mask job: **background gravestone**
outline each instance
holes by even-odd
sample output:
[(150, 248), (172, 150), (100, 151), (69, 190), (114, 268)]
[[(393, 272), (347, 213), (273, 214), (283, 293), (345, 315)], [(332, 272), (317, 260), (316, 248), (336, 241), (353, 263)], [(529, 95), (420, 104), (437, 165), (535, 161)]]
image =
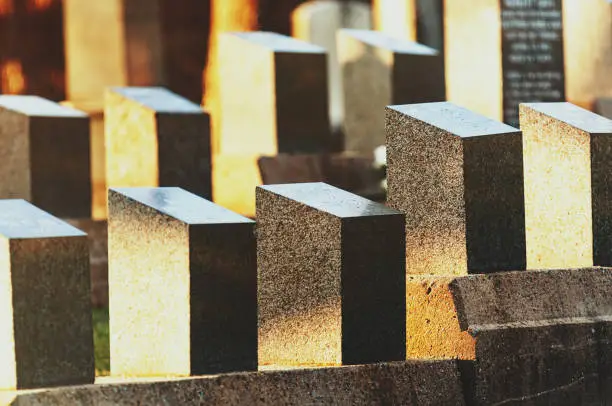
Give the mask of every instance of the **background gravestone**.
[(177, 186), (204, 197), (210, 198), (212, 194), (210, 146), (210, 124), (208, 115), (197, 105), (163, 88), (131, 88), (115, 88), (107, 90), (105, 114), (107, 182), (109, 187), (158, 186)]
[(386, 107), (388, 205), (406, 214), (406, 243), (407, 273), (412, 274), (447, 274), (485, 273), (525, 269), (525, 221), (523, 191), (523, 146), (521, 132), (515, 128), (479, 115), (448, 102)]
[(259, 186), (257, 190), (257, 234), (259, 333), (259, 365), (333, 365), (367, 363), (405, 359), (405, 297), (404, 216), (394, 210), (323, 183), (296, 184)]
[(231, 371), (255, 370), (257, 366), (257, 343), (256, 250), (254, 222), (179, 188), (122, 188), (109, 190), (109, 265), (111, 373), (115, 375), (136, 376), (200, 375)]
[(330, 107), (330, 117), (332, 126), (337, 129), (342, 125), (344, 114), (344, 109), (342, 89), (342, 78), (337, 54), (336, 35), (337, 30), (341, 28), (370, 29), (372, 24), (371, 6), (361, 2), (353, 1), (317, 0), (303, 3), (295, 9), (292, 15), (292, 36), (299, 39), (318, 45), (326, 49), (328, 53), (328, 75), (329, 83), (328, 87)]
[(612, 147), (612, 121), (568, 103), (534, 103), (521, 105), (521, 124), (524, 140), (525, 194), (525, 212), (528, 267), (533, 269), (595, 266), (612, 266), (610, 231), (612, 227), (612, 209), (610, 202), (612, 191), (609, 152)]
[(373, 5), (374, 27), (377, 30), (394, 37), (405, 40), (413, 41), (417, 40), (417, 0), (373, 0)]
[(90, 218), (92, 209), (91, 197), (89, 120), (86, 114), (39, 97), (31, 96), (3, 95), (0, 99), (0, 146), (0, 179), (0, 198), (21, 198), (27, 200), (58, 217), (69, 218)]
[(0, 318), (2, 325), (0, 334), (0, 389), (19, 389), (94, 383), (94, 357), (89, 275), (88, 245), (86, 235), (75, 228), (23, 200), (0, 200)]
[(446, 100), (443, 60), (436, 50), (417, 43), (397, 39), (376, 31), (343, 29), (338, 32), (338, 50), (342, 71), (345, 108), (344, 130), (345, 148), (350, 151), (357, 151), (365, 155), (372, 156), (375, 148), (385, 144), (384, 125), (384, 107), (393, 104), (407, 104), (442, 101)]

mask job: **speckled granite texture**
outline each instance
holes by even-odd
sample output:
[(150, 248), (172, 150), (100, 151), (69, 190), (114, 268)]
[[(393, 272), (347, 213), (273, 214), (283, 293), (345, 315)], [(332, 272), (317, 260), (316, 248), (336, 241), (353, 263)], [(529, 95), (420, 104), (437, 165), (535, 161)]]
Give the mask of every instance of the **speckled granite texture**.
[(34, 96), (1, 95), (0, 100), (0, 177), (0, 198), (21, 198), (29, 201), (42, 209), (62, 218), (87, 218), (91, 216), (92, 206), (92, 190), (91, 183), (89, 118), (85, 113), (59, 105), (51, 101)]
[(254, 222), (179, 188), (125, 188), (109, 190), (109, 270), (111, 373), (117, 376), (185, 376), (196, 374), (251, 370), (257, 368), (256, 254)]
[(23, 200), (1, 200), (0, 205), (0, 323), (0, 388), (33, 388), (92, 383), (94, 379), (94, 362), (87, 238), (85, 234)]
[(461, 359), (460, 363), (468, 404), (487, 405), (502, 403), (531, 404), (605, 404), (612, 401), (612, 347), (610, 343), (612, 320), (612, 303), (609, 292), (612, 287), (612, 268), (586, 268), (584, 269), (504, 272), (488, 275), (473, 275), (452, 278), (439, 276), (412, 276), (408, 278), (407, 351), (410, 357), (423, 358), (451, 357)]
[(385, 144), (385, 135), (384, 128), (385, 116), (384, 107), (390, 105), (446, 101), (443, 57), (435, 49), (413, 42), (397, 39), (378, 31), (343, 29), (337, 35), (339, 57), (342, 71), (345, 109), (344, 128), (346, 150), (372, 155), (374, 148)]
[(322, 183), (305, 183), (301, 184), (261, 186), (257, 188), (259, 344), (259, 364), (298, 365), (312, 364), (323, 365), (351, 364), (405, 359), (405, 284), (403, 215), (392, 209)]
[[(274, 155), (278, 153), (315, 153), (329, 150), (331, 142), (331, 129), (329, 117), (327, 83), (327, 54), (323, 48), (279, 34), (268, 32), (220, 33), (219, 42), (219, 58), (221, 103), (221, 128), (214, 141), (216, 153), (231, 154), (255, 153), (263, 155)], [(244, 61), (249, 61), (249, 69), (244, 69)]]
[(107, 405), (238, 405), (393, 405), (416, 406), (463, 406), (464, 402), (456, 363), (452, 361), (411, 361), (371, 365), (313, 369), (296, 369), (292, 370), (233, 374), (160, 382), (100, 384), (44, 391), (37, 393), (0, 393), (0, 400), (15, 406), (48, 406), (72, 404)]
[(406, 214), (406, 240), (407, 274), (446, 274), (487, 273), (525, 268), (525, 244), (523, 190), (523, 166), (521, 133), (514, 128), (479, 115), (447, 102), (386, 107), (388, 205)]
[(612, 121), (568, 103), (535, 103), (520, 105), (520, 121), (524, 136), (526, 229), (527, 249), (527, 264), (529, 268), (552, 268), (612, 265), (612, 163), (609, 156), (612, 145)]
[(105, 124), (107, 183), (108, 187), (138, 187), (177, 186), (206, 198), (212, 198), (212, 184), (209, 116), (200, 107), (165, 89), (156, 87), (146, 88), (125, 87), (109, 89), (106, 94), (105, 107)]

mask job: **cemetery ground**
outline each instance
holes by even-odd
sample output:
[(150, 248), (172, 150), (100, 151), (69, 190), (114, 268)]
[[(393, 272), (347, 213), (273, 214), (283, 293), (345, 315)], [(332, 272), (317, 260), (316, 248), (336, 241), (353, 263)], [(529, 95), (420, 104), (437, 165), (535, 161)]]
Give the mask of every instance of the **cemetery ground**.
[(109, 375), (110, 369), (109, 329), (109, 316), (107, 307), (101, 308), (94, 308), (92, 312), (92, 316), (94, 331), (94, 344), (95, 356), (96, 376), (105, 376)]

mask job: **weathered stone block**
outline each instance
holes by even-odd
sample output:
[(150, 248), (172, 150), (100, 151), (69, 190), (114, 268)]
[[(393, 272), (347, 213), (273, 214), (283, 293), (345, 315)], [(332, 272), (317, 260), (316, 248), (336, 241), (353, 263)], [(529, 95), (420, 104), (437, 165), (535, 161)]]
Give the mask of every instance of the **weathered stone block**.
[(521, 132), (514, 128), (474, 113), (450, 103), (444, 102), (386, 107), (388, 204), (406, 215), (407, 273), (412, 274), (448, 274), (484, 273), (525, 268), (525, 234), (523, 188), (523, 148)]
[(407, 283), (407, 353), (413, 358), (458, 358), (460, 362), (468, 404), (485, 405), (522, 400), (528, 400), (535, 403), (570, 404), (603, 404), (610, 401), (609, 383), (612, 379), (611, 347), (609, 343), (612, 307), (608, 292), (612, 284), (612, 268), (587, 268), (585, 269), (505, 272), (488, 275), (473, 275), (452, 278), (410, 276)]
[(90, 294), (88, 248), (86, 235), (80, 231), (23, 200), (1, 200), (0, 205), (0, 319), (2, 327), (0, 333), (0, 388), (7, 389), (37, 388), (51, 386), (92, 383), (94, 379), (94, 357)]
[(256, 246), (254, 232), (254, 222), (179, 188), (121, 188), (109, 190), (109, 268), (111, 371), (113, 375), (139, 376), (192, 375), (230, 371), (252, 370), (257, 368)]
[(342, 72), (345, 108), (344, 130), (345, 142), (345, 149), (371, 155), (376, 147), (385, 144), (384, 122), (385, 118), (384, 106), (393, 105), (446, 101), (445, 90), (444, 65), (442, 57), (436, 50), (417, 43), (398, 39), (376, 31), (345, 29), (338, 31), (338, 51)]
[(105, 113), (107, 186), (112, 187), (138, 187), (177, 186), (209, 199), (212, 195), (210, 143), (210, 124), (208, 115), (197, 105), (163, 88), (114, 88), (107, 91)]
[(525, 213), (528, 268), (532, 269), (612, 265), (612, 168), (609, 155), (612, 145), (612, 121), (568, 103), (535, 103), (521, 105), (520, 118), (523, 132), (525, 179)]
[(2, 95), (0, 99), (0, 176), (0, 198), (19, 198), (27, 200), (58, 217), (71, 218), (90, 217), (92, 205), (91, 200), (92, 193), (90, 175), (90, 141), (88, 116), (80, 111), (61, 106), (48, 100), (34, 96)]
[(410, 361), (336, 368), (296, 369), (210, 376), (154, 382), (144, 382), (100, 379), (99, 384), (55, 390), (48, 390), (33, 392), (0, 392), (0, 402), (5, 401), (15, 406), (63, 405), (76, 403), (129, 405), (134, 404), (166, 404), (199, 405), (203, 404), (258, 405), (282, 404), (287, 405), (314, 404), (372, 405), (385, 404), (415, 406), (465, 406), (456, 362), (452, 361)]
[(404, 216), (394, 210), (322, 183), (302, 183), (302, 184), (262, 186), (257, 188), (258, 254), (259, 365), (274, 364), (324, 364), (331, 365), (364, 363), (405, 359), (405, 297)]
[[(214, 151), (226, 154), (241, 154), (256, 153), (260, 155), (273, 155), (278, 153), (321, 152), (330, 148), (331, 130), (329, 118), (327, 84), (327, 55), (323, 48), (278, 34), (266, 32), (245, 33), (224, 33), (219, 36), (219, 61), (220, 71), (221, 121), (219, 134), (215, 134)], [(242, 61), (249, 61), (247, 68)]]

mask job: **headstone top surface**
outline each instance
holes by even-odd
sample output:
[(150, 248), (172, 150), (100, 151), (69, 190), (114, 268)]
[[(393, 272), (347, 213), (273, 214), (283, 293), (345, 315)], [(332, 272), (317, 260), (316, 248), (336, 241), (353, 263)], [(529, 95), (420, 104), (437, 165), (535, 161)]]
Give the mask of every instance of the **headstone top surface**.
[(180, 113), (203, 114), (203, 110), (196, 104), (162, 87), (113, 87), (112, 91), (129, 99), (131, 99), (145, 107), (153, 110), (157, 112), (168, 113)]
[(4, 108), (9, 110), (29, 116), (40, 117), (55, 117), (59, 116), (64, 117), (89, 117), (86, 113), (69, 107), (63, 106), (42, 97), (26, 95), (0, 95), (0, 108)]
[(177, 187), (136, 187), (134, 188), (112, 188), (111, 190), (149, 207), (163, 214), (170, 216), (190, 225), (205, 224), (248, 223), (253, 223), (253, 221), (185, 190)]
[(319, 46), (314, 45), (304, 41), (299, 40), (280, 34), (269, 32), (235, 32), (231, 34), (245, 40), (268, 48), (276, 52), (301, 53), (326, 53), (325, 49)]
[(534, 110), (578, 129), (591, 133), (612, 133), (612, 120), (596, 114), (567, 102), (557, 102), (553, 103), (525, 103), (520, 106)]
[(340, 29), (341, 33), (348, 35), (363, 42), (376, 47), (387, 49), (396, 53), (423, 55), (438, 55), (438, 51), (433, 48), (415, 42), (399, 39), (378, 31), (357, 29)]
[(86, 236), (86, 234), (78, 229), (22, 199), (9, 199), (5, 200), (0, 200), (0, 234), (6, 238), (11, 239), (22, 239), (39, 238), (62, 237)]
[(382, 204), (374, 202), (354, 194), (321, 182), (314, 183), (302, 183), (259, 186), (260, 188), (270, 192), (298, 202), (313, 208), (330, 214), (340, 218), (347, 218), (373, 216), (396, 215), (401, 213)]
[(433, 126), (437, 127), (454, 135), (464, 138), (498, 134), (518, 133), (520, 131), (515, 128), (498, 121), (491, 119), (449, 102), (431, 103), (389, 106), (388, 108), (409, 116)]

